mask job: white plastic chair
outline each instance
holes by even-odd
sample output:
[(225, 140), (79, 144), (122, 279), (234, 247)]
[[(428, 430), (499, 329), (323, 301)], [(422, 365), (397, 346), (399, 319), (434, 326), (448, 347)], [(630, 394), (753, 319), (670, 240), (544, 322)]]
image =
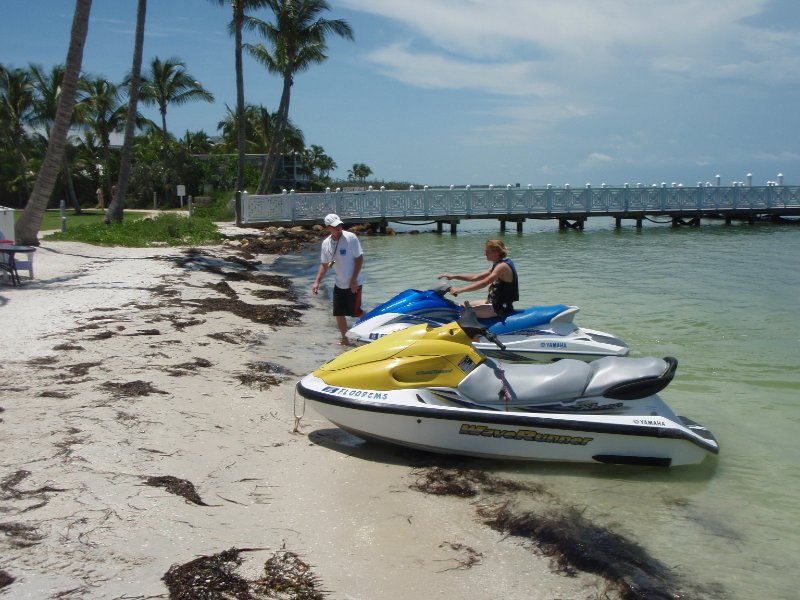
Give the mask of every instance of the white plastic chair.
[[(28, 252), (18, 252), (15, 258), (15, 263), (18, 274), (21, 271), (27, 271), (29, 279), (34, 279), (33, 262), (34, 249)], [(4, 231), (0, 230), (0, 240), (11, 240), (12, 244), (15, 243), (14, 234), (13, 230), (9, 232), (11, 234), (7, 236)], [(0, 260), (7, 261), (8, 257), (5, 255), (0, 256)], [(19, 258), (23, 256), (25, 258)]]
[[(15, 262), (18, 273), (22, 271), (27, 271), (30, 279), (34, 279), (33, 263), (33, 259), (34, 251), (32, 250), (28, 252), (18, 252), (15, 258)], [(23, 255), (26, 257), (23, 259), (18, 258)]]

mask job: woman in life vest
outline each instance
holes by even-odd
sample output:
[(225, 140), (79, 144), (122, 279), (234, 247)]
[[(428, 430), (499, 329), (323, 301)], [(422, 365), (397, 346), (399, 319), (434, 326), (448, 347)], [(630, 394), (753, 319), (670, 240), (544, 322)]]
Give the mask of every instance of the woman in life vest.
[(502, 240), (490, 239), (485, 243), (485, 257), (492, 265), (488, 270), (474, 274), (463, 274), (443, 273), (438, 276), (449, 280), (460, 280), (472, 283), (461, 287), (450, 287), (448, 291), (454, 295), (469, 291), (481, 289), (488, 286), (488, 296), (485, 303), (469, 304), (475, 310), (477, 318), (485, 318), (495, 316), (504, 317), (513, 311), (513, 302), (519, 300), (518, 276), (513, 262), (508, 257), (508, 251)]

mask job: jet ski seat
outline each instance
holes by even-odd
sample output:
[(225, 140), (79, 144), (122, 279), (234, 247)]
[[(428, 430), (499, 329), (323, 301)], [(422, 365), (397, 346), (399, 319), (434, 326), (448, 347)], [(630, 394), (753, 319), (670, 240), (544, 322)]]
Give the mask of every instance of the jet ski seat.
[[(479, 404), (498, 404), (512, 406), (524, 406), (568, 400), (584, 397), (600, 396), (623, 400), (632, 400), (647, 397), (663, 389), (673, 378), (677, 365), (677, 360), (670, 357), (663, 359), (652, 357), (639, 358), (619, 357), (607, 357), (588, 363), (573, 359), (565, 359), (552, 363), (537, 365), (508, 363), (502, 365), (490, 359), (486, 360), (466, 376), (458, 386), (459, 391), (466, 397)], [(504, 390), (509, 393), (506, 401)]]
[[(551, 363), (533, 366), (529, 364), (499, 364), (488, 358), (466, 376), (458, 386), (458, 390), (466, 397), (480, 404), (501, 404), (527, 406), (541, 402), (548, 402), (571, 399), (582, 396), (590, 375), (590, 363), (572, 359), (566, 359)], [(505, 401), (503, 391), (505, 386), (509, 393), (509, 400)]]
[(673, 378), (677, 367), (677, 359), (668, 356), (663, 359), (653, 357), (635, 358), (625, 357), (622, 361), (617, 357), (605, 357), (590, 363), (592, 375), (585, 392), (587, 396), (604, 396), (608, 398), (623, 400), (633, 400), (643, 398), (657, 393), (666, 387)]

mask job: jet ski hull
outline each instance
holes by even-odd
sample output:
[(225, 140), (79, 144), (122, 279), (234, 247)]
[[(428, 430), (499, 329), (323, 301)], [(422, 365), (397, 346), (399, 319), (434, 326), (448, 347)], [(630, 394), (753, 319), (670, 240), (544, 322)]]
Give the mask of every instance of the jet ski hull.
[[(623, 342), (610, 334), (600, 331), (575, 327), (572, 323), (546, 325), (533, 329), (500, 334), (500, 339), (507, 348), (501, 350), (493, 343), (481, 337), (472, 345), (482, 353), (509, 362), (550, 362), (570, 357), (588, 362), (607, 356), (627, 356), (630, 348)], [(423, 322), (431, 326), (438, 326), (442, 324), (426, 319), (416, 319), (394, 316), (392, 321), (382, 325), (366, 322), (357, 325), (349, 330), (348, 337), (357, 345), (363, 345)], [(390, 316), (380, 316), (388, 320)]]
[(598, 398), (596, 404), (584, 403), (573, 413), (553, 413), (518, 410), (505, 411), (482, 407), (470, 407), (451, 402), (455, 390), (438, 390), (427, 388), (392, 390), (369, 390), (329, 385), (315, 374), (309, 374), (297, 384), (297, 391), (321, 415), (342, 429), (362, 438), (432, 452), (494, 459), (673, 466), (698, 464), (720, 450), (712, 434), (700, 425), (678, 416), (656, 395), (632, 405), (618, 401), (613, 413), (591, 414), (609, 410), (607, 398)]
[[(480, 320), (490, 332), (496, 334), (507, 348), (501, 350), (492, 342), (482, 337), (475, 342), (475, 348), (485, 354), (508, 362), (550, 362), (567, 358), (573, 358), (588, 362), (607, 356), (626, 356), (630, 353), (627, 344), (609, 333), (578, 327), (572, 322), (579, 308), (561, 304), (549, 306), (536, 306), (516, 311), (504, 318), (494, 317)], [(459, 318), (461, 308), (435, 291), (407, 290), (367, 313), (347, 333), (348, 338), (357, 345), (364, 345), (412, 326), (422, 324), (436, 327)]]

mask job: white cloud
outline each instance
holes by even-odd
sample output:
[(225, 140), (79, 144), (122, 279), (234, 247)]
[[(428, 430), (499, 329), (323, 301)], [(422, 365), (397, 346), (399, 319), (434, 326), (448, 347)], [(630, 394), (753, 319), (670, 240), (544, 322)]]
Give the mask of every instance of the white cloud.
[(593, 169), (604, 166), (613, 161), (612, 157), (604, 153), (598, 152), (594, 152), (590, 154), (582, 161), (578, 165), (580, 169)]
[[(747, 149), (754, 152), (774, 153), (773, 162), (797, 162), (781, 151), (794, 145), (776, 123), (784, 110), (787, 131), (797, 120), (790, 111), (797, 97), (795, 74), (800, 72), (800, 36), (792, 19), (774, 20), (775, 14), (788, 14), (782, 3), (796, 0), (430, 0), (337, 0), (337, 5), (380, 17), (392, 25), (380, 27), (382, 36), (356, 40), (373, 68), (413, 90), (453, 90), (465, 94), (459, 116), (458, 142), (478, 154), (484, 146), (515, 153), (541, 165), (541, 176), (564, 177), (577, 173), (627, 173), (633, 170), (655, 174), (671, 173), (695, 164), (699, 173), (714, 165), (755, 160), (732, 151), (746, 136), (734, 133), (735, 127), (774, 128), (770, 137), (749, 133)], [(437, 110), (435, 96), (429, 96), (431, 111)], [(443, 119), (447, 120), (447, 108), (440, 108)]]
[(461, 142), (478, 145), (517, 145), (530, 144), (546, 136), (558, 136), (559, 127), (566, 121), (579, 121), (593, 115), (595, 109), (589, 106), (568, 102), (564, 103), (549, 101), (534, 103), (521, 101), (516, 104), (501, 104), (486, 113), (493, 117), (491, 124), (476, 125), (462, 137)]
[(368, 59), (379, 67), (385, 74), (408, 84), (424, 88), (457, 89), (477, 89), (484, 92), (506, 95), (552, 96), (560, 91), (555, 84), (543, 80), (537, 73), (537, 66), (530, 62), (471, 62), (460, 60), (441, 54), (416, 52), (409, 50), (408, 45), (400, 43), (384, 47), (369, 54)]
[[(731, 0), (711, 2), (707, 0), (558, 0), (535, 2), (531, 0), (340, 0), (344, 6), (400, 22), (412, 37), (411, 46), (430, 47), (464, 69), (471, 62), (494, 62), (498, 69), (506, 61), (513, 76), (515, 65), (536, 63), (539, 76), (547, 73), (571, 81), (592, 80), (606, 76), (623, 77), (632, 70), (659, 71), (704, 77), (729, 76), (732, 66), (764, 63), (797, 49), (796, 36), (745, 25), (745, 20), (762, 12), (768, 4), (767, 0)], [(391, 53), (398, 40), (386, 40), (386, 47), (372, 54)], [(429, 85), (425, 72), (420, 78), (420, 86)], [(516, 86), (510, 85), (511, 93), (518, 93)], [(430, 59), (435, 53), (425, 50)], [(786, 79), (794, 75), (786, 71)], [(402, 80), (414, 83), (410, 77)]]

